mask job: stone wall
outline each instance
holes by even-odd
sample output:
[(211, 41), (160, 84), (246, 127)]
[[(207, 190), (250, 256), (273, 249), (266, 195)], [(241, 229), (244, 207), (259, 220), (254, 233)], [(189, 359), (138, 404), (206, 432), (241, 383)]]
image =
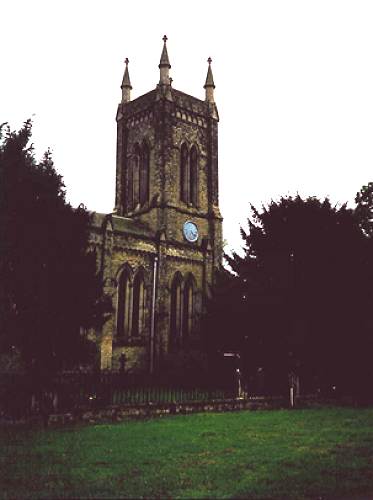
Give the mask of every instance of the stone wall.
[[(118, 369), (121, 355), (125, 354), (127, 371), (148, 371), (150, 364), (149, 356), (153, 295), (154, 261), (158, 259), (157, 289), (155, 300), (155, 361), (160, 362), (163, 356), (169, 352), (171, 284), (176, 273), (181, 273), (183, 280), (192, 274), (194, 287), (193, 306), (195, 329), (203, 311), (205, 297), (213, 280), (214, 269), (220, 264), (222, 241), (221, 227), (222, 221), (218, 205), (218, 113), (215, 105), (188, 95), (170, 87), (166, 93), (159, 87), (132, 101), (119, 103), (117, 114), (117, 151), (115, 213), (106, 215), (97, 213), (91, 231), (91, 245), (96, 251), (98, 268), (104, 280), (104, 291), (112, 298), (113, 314), (96, 336), (101, 345), (101, 369)], [(141, 295), (145, 300), (145, 314), (141, 316), (141, 336), (136, 333), (131, 340), (124, 326), (121, 340), (117, 337), (118, 281), (125, 266), (134, 274), (141, 268), (145, 278), (145, 285)], [(194, 145), (197, 149), (197, 200), (182, 201), (180, 194), (180, 150), (183, 143), (190, 149)], [(145, 142), (149, 155), (149, 197), (135, 207), (127, 199), (133, 191), (139, 192), (139, 176), (137, 162), (133, 171), (136, 151)], [(187, 242), (183, 233), (183, 224), (189, 219), (198, 226), (199, 236), (195, 243)], [(128, 326), (134, 314), (127, 310)], [(127, 296), (133, 296), (126, 287)]]
[[(105, 283), (105, 292), (112, 298), (113, 314), (105, 324), (101, 333), (97, 336), (101, 344), (101, 369), (118, 369), (120, 356), (123, 352), (126, 357), (126, 372), (146, 371), (149, 366), (149, 347), (153, 285), (154, 258), (158, 257), (158, 268), (156, 302), (156, 339), (155, 344), (156, 356), (159, 360), (168, 351), (170, 322), (171, 283), (177, 271), (184, 279), (192, 273), (195, 285), (194, 302), (194, 321), (197, 331), (204, 304), (203, 298), (207, 293), (213, 270), (212, 265), (212, 251), (201, 237), (195, 244), (172, 241), (161, 235), (155, 235), (139, 221), (113, 215), (96, 214), (96, 223), (92, 232), (91, 244), (96, 250), (98, 266), (101, 270)], [(136, 345), (123, 341), (118, 343), (116, 338), (117, 296), (118, 277), (126, 266), (131, 269), (133, 276), (140, 269), (144, 269), (145, 283), (145, 303), (144, 330), (141, 337), (136, 340)], [(179, 232), (182, 225), (180, 219)], [(177, 223), (172, 223), (173, 228)]]
[(284, 398), (279, 397), (261, 398), (238, 399), (204, 402), (177, 403), (159, 404), (123, 405), (111, 406), (103, 409), (91, 410), (83, 410), (72, 413), (49, 415), (49, 424), (61, 424), (82, 422), (95, 424), (99, 423), (118, 422), (133, 418), (140, 418), (159, 417), (169, 415), (187, 414), (205, 412), (219, 412), (248, 410), (252, 411), (257, 410), (268, 410), (284, 408), (288, 408), (288, 403)]

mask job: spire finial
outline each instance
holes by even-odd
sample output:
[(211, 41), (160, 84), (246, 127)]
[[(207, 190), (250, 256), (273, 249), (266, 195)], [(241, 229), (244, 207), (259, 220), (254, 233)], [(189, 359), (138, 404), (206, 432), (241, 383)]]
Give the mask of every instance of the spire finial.
[(163, 44), (163, 49), (161, 55), (159, 67), (160, 69), (160, 84), (166, 85), (170, 85), (169, 78), (169, 70), (171, 67), (168, 56), (166, 42), (168, 39), (166, 35), (164, 35), (163, 38), (164, 46)]
[(124, 73), (121, 87), (122, 91), (122, 102), (129, 102), (130, 100), (130, 92), (132, 88), (129, 76), (128, 66), (129, 60), (126, 56), (125, 63), (125, 69)]
[(205, 96), (205, 100), (212, 103), (214, 102), (214, 91), (215, 85), (214, 83), (211, 65), (212, 60), (210, 56), (207, 60), (208, 64), (208, 68), (206, 80), (204, 87), (206, 92)]

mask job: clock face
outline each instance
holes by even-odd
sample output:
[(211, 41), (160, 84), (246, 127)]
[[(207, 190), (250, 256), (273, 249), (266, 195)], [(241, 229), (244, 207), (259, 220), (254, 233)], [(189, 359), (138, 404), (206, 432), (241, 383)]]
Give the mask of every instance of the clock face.
[(196, 224), (190, 221), (186, 221), (183, 226), (183, 232), (185, 237), (189, 242), (193, 242), (197, 241), (198, 237), (198, 229)]

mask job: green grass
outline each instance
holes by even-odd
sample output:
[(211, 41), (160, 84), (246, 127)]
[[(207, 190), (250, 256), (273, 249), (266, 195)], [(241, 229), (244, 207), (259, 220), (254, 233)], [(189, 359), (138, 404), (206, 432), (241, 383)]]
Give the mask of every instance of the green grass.
[(43, 430), (28, 430), (12, 427), (0, 429), (0, 494), (1, 498), (106, 497), (173, 497), (196, 498), (214, 497), (285, 498), (349, 497), (373, 494), (373, 409), (337, 409), (200, 414), (170, 417), (141, 421), (129, 421), (120, 424), (85, 426)]

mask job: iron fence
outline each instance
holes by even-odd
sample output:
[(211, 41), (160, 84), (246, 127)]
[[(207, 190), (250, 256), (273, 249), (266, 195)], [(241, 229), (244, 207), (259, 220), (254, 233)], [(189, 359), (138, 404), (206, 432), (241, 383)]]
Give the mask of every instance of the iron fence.
[(133, 405), (155, 403), (180, 403), (229, 399), (237, 397), (238, 393), (238, 386), (231, 380), (219, 383), (206, 377), (197, 382), (188, 378), (160, 376), (155, 377), (131, 375), (109, 372), (98, 372), (96, 373), (64, 373), (49, 379), (38, 378), (23, 374), (0, 374), (0, 415), (9, 415), (16, 418), (34, 413), (46, 413), (70, 411), (81, 408), (98, 408), (113, 405), (129, 404)]

